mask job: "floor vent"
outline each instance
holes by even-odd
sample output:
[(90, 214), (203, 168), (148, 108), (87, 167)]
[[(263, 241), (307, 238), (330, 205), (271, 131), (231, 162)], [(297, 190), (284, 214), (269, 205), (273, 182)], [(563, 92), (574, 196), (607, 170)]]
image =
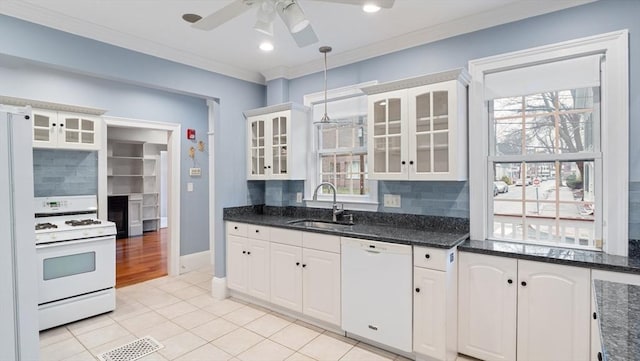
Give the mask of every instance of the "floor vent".
[(146, 336), (98, 355), (98, 360), (103, 361), (131, 361), (136, 360), (154, 352), (164, 347), (164, 346), (150, 336)]

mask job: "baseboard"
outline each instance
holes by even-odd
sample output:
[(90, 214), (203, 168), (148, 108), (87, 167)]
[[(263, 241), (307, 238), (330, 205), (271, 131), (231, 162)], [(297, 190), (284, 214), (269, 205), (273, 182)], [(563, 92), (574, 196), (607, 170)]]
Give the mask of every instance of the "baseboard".
[(224, 278), (213, 277), (212, 280), (212, 297), (217, 300), (222, 300), (228, 297), (228, 291), (226, 285), (226, 277)]
[(191, 271), (207, 266), (211, 266), (211, 255), (210, 251), (204, 251), (181, 256), (180, 257), (180, 274), (185, 273)]

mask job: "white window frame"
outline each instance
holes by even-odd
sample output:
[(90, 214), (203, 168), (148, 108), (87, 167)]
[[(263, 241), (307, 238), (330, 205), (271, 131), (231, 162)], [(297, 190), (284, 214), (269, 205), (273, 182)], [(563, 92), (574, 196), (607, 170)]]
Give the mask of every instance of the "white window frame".
[[(312, 200), (314, 191), (318, 185), (319, 163), (317, 137), (317, 129), (313, 124), (310, 128), (308, 144), (313, 144), (313, 150), (308, 153), (307, 164), (307, 176), (305, 184), (305, 201), (307, 206), (319, 208), (331, 208), (332, 204), (333, 196), (319, 194), (317, 202)], [(377, 211), (378, 207), (378, 182), (374, 180), (368, 179), (369, 185), (369, 196), (347, 195), (337, 194), (337, 202), (344, 205), (345, 209), (365, 211)], [(327, 90), (328, 113), (331, 117), (331, 106), (330, 102), (361, 95), (365, 95), (360, 88), (377, 84), (377, 80), (338, 88)], [(304, 105), (312, 109), (316, 105), (324, 103), (324, 92), (318, 92), (305, 95), (303, 98)], [(313, 122), (313, 115), (309, 121)]]
[(602, 188), (602, 230), (603, 252), (624, 256), (628, 256), (628, 236), (629, 118), (628, 29), (524, 50), (469, 61), (469, 71), (472, 77), (469, 96), (469, 134), (478, 135), (469, 137), (470, 237), (476, 240), (486, 240), (490, 232), (489, 217), (490, 204), (488, 171), (489, 141), (489, 117), (487, 103), (484, 98), (484, 78), (486, 74), (541, 63), (593, 54), (605, 54), (605, 60), (602, 66), (601, 91), (601, 128), (602, 174), (601, 180)]

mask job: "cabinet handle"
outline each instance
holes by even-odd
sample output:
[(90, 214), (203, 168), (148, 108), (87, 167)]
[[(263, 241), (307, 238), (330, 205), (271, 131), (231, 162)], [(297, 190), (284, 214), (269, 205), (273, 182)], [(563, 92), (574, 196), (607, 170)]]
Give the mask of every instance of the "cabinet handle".
[(513, 282), (513, 280), (512, 279), (508, 279), (507, 282), (508, 284), (512, 284)]
[(234, 229), (237, 230), (239, 228), (236, 226), (234, 226)]
[(296, 266), (299, 266), (300, 264), (300, 262), (296, 262)]
[(246, 251), (241, 252), (244, 254), (246, 254)]
[(248, 250), (247, 255), (250, 255), (252, 253), (249, 251)]
[(56, 125), (56, 123), (52, 123), (52, 126), (55, 127)]
[(307, 265), (306, 264), (302, 264), (302, 267), (305, 268), (306, 268)]
[(418, 294), (420, 292), (420, 288), (416, 288), (415, 290)]
[(271, 169), (271, 166), (267, 166), (268, 169)]
[(254, 231), (257, 233), (259, 233), (259, 230), (257, 229)]
[(64, 123), (62, 123), (61, 122), (60, 127), (64, 127)]
[(408, 163), (411, 165), (415, 164), (414, 163), (414, 161), (412, 160)]
[(598, 361), (602, 361), (603, 358), (602, 353), (603, 352), (598, 352), (597, 357)]
[(597, 315), (596, 312), (593, 312), (593, 318), (594, 320), (597, 319)]
[(425, 254), (425, 258), (428, 259), (430, 258), (430, 254), (426, 253), (428, 254)]
[(526, 286), (527, 285), (526, 281), (522, 281), (521, 284), (522, 286)]
[(407, 163), (405, 161), (401, 161), (401, 164), (404, 165)]

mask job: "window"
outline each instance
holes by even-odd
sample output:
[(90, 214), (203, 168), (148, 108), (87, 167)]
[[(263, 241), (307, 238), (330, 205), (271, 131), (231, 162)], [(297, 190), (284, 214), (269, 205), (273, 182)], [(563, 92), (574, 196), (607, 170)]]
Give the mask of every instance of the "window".
[(600, 249), (600, 233), (601, 206), (595, 181), (600, 170), (599, 163), (601, 158), (599, 142), (599, 87), (544, 92), (530, 95), (494, 99), (488, 102), (490, 129), (490, 178), (513, 185), (506, 192), (495, 194), (493, 198), (489, 234), (490, 239), (511, 240), (580, 248)]
[[(367, 174), (367, 97), (359, 88), (376, 83), (372, 82), (327, 91), (327, 112), (334, 124), (315, 124), (311, 127), (314, 141), (314, 151), (308, 166), (309, 172), (305, 186), (305, 199), (310, 200), (317, 185), (323, 182), (329, 182), (335, 185), (338, 192), (337, 197), (339, 202), (346, 203), (348, 209), (369, 210), (377, 210), (377, 182), (369, 180)], [(311, 107), (313, 121), (318, 122), (324, 114), (324, 92), (306, 95), (304, 99), (305, 105)], [(318, 198), (320, 202), (313, 205), (318, 207), (327, 206), (323, 201), (330, 201), (333, 196), (328, 186), (318, 189)]]
[[(473, 79), (470, 90), (470, 135), (469, 176), (471, 238), (502, 240), (577, 248), (601, 249), (610, 254), (627, 255), (628, 241), (628, 31), (611, 33), (470, 61), (469, 69)], [(494, 186), (498, 180), (513, 183), (507, 188)]]
[[(340, 123), (323, 125), (317, 128), (318, 146), (319, 179), (323, 182), (329, 182), (335, 185), (339, 195), (340, 194), (366, 196), (370, 193), (367, 178), (367, 156), (366, 133), (366, 115), (360, 115), (345, 119), (339, 119)], [(321, 188), (321, 194), (329, 193), (328, 186)]]

